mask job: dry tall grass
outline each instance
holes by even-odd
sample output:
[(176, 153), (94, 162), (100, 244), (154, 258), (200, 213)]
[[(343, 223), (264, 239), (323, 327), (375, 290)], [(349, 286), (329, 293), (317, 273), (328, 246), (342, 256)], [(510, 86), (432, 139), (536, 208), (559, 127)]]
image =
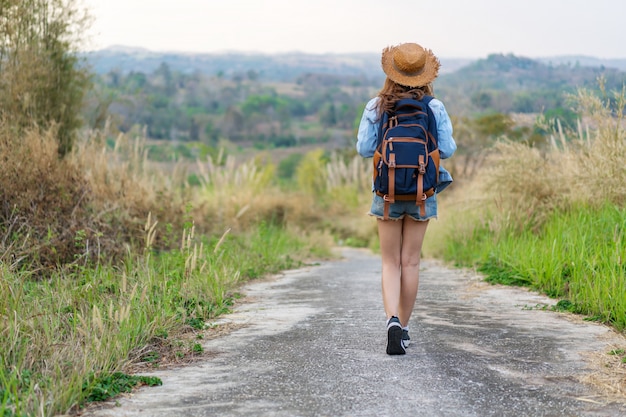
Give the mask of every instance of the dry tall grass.
[(75, 236), (78, 230), (90, 231), (95, 229), (93, 223), (85, 220), (86, 196), (89, 192), (87, 183), (73, 166), (58, 158), (58, 148), (54, 129), (43, 132), (36, 129), (31, 129), (23, 133), (20, 140), (14, 140), (15, 133), (12, 127), (6, 124), (0, 124), (0, 154), (2, 158), (2, 169), (0, 169), (0, 201), (2, 205), (0, 215), (0, 256), (11, 256), (6, 262), (17, 265), (27, 261), (45, 267), (74, 260), (74, 255), (81, 256), (76, 250)]
[(215, 233), (221, 233), (225, 230), (241, 231), (263, 222), (285, 225), (308, 235), (332, 233), (342, 240), (351, 237), (363, 242), (370, 242), (373, 229), (365, 214), (371, 194), (371, 167), (359, 157), (348, 160), (332, 154), (329, 161), (322, 150), (314, 150), (306, 154), (297, 170), (296, 181), (289, 188), (281, 187), (274, 181), (275, 165), (265, 163), (261, 157), (239, 164), (231, 157), (214, 162), (210, 159), (199, 164), (199, 169), (202, 186), (192, 197), (193, 215), (197, 223)]
[(34, 128), (22, 133), (16, 132), (11, 125), (0, 124), (0, 153), (3, 159), (0, 175), (0, 225), (0, 257), (15, 267), (28, 267), (32, 271), (40, 272), (64, 265), (87, 262), (102, 257), (111, 261), (127, 252), (126, 245), (142, 245), (144, 222), (150, 212), (160, 221), (177, 225), (182, 222), (184, 190), (173, 176), (166, 177), (154, 170), (150, 170), (139, 142), (120, 137), (115, 149), (108, 149), (95, 136), (78, 144), (71, 154), (60, 160), (58, 156), (58, 142), (54, 128), (43, 131)]
[(537, 229), (554, 210), (567, 210), (576, 204), (585, 204), (591, 207), (598, 207), (607, 201), (623, 208), (626, 204), (626, 133), (624, 126), (625, 91), (602, 97), (581, 89), (571, 99), (581, 117), (577, 130), (567, 131), (560, 127), (551, 135), (549, 146), (542, 148), (523, 143), (504, 140), (497, 143), (494, 149), (484, 149), (488, 154), (482, 166), (473, 178), (456, 177), (456, 183), (440, 199), (442, 221), (431, 225), (429, 234), (435, 241), (429, 251), (429, 255), (440, 256), (445, 249), (444, 236), (452, 232), (457, 236), (464, 236), (469, 242), (476, 227), (486, 225), (494, 232), (511, 227), (520, 230), (529, 227)]
[(482, 176), (485, 180), (482, 193), (496, 204), (499, 213), (504, 214), (507, 222), (514, 221), (522, 225), (532, 222), (539, 225), (550, 212), (556, 209), (566, 210), (574, 204), (581, 203), (596, 206), (608, 201), (622, 207), (626, 202), (626, 137), (623, 123), (624, 93), (615, 93), (613, 108), (609, 101), (581, 89), (574, 98), (580, 113), (586, 124), (585, 128), (580, 122), (577, 132), (565, 132), (561, 127), (552, 135), (550, 148), (543, 150), (521, 143), (501, 142), (496, 145), (496, 151), (492, 156)]
[[(119, 239), (123, 242), (128, 242), (134, 245), (142, 242), (144, 221), (149, 214), (162, 225), (169, 224), (175, 227), (181, 225), (184, 220), (185, 208), (189, 198), (188, 187), (185, 186), (186, 170), (177, 164), (170, 172), (166, 172), (148, 161), (145, 136), (118, 135), (113, 148), (107, 147), (98, 133), (94, 133), (89, 138), (78, 143), (75, 150), (67, 160), (80, 172), (89, 187), (90, 195), (90, 206), (93, 210), (92, 217), (102, 221), (107, 225), (121, 230), (106, 229), (101, 231), (107, 235), (120, 232)], [(158, 233), (155, 247), (162, 247), (160, 239), (164, 238), (163, 233)]]
[(198, 162), (199, 176), (202, 186), (194, 193), (192, 206), (195, 220), (206, 229), (218, 234), (227, 229), (232, 229), (237, 232), (248, 229), (254, 224), (266, 221), (282, 224), (289, 209), (284, 193), (281, 193), (273, 182), (275, 166), (271, 164), (264, 164), (258, 159), (253, 159), (240, 164), (231, 156), (224, 158), (221, 153), (215, 162), (209, 157), (206, 161)]
[[(9, 125), (0, 126), (0, 153), (6, 161), (0, 174), (0, 200), (3, 204), (0, 220), (5, 227), (0, 230), (0, 253), (16, 267), (30, 263), (35, 268), (53, 269), (58, 266), (105, 259), (112, 262), (130, 251), (141, 251), (144, 245), (145, 222), (149, 215), (155, 223), (153, 249), (174, 248), (184, 224), (193, 222), (199, 234), (220, 236), (226, 231), (245, 232), (264, 222), (284, 225), (306, 234), (336, 232), (345, 237), (355, 234), (365, 241), (371, 229), (361, 224), (365, 207), (355, 216), (355, 206), (362, 206), (365, 186), (370, 181), (369, 167), (365, 167), (359, 159), (347, 162), (335, 157), (328, 163), (320, 159), (322, 154), (313, 151), (300, 171), (300, 186), (289, 189), (281, 188), (274, 180), (275, 167), (258, 158), (238, 164), (233, 157), (198, 163), (199, 187), (191, 187), (187, 182), (187, 170), (179, 163), (167, 172), (147, 160), (146, 141), (142, 136), (118, 135), (112, 148), (105, 143), (106, 132), (92, 133), (76, 144), (74, 150), (64, 158), (59, 159), (54, 130), (42, 131), (33, 129), (22, 135), (12, 131)], [(307, 186), (306, 178), (313, 179), (313, 188)]]
[(376, 222), (373, 217), (367, 215), (371, 203), (372, 193), (372, 159), (364, 159), (359, 156), (355, 156), (350, 159), (343, 159), (334, 154), (326, 166), (326, 198), (328, 206), (327, 212), (330, 217), (329, 222), (332, 226), (333, 231), (341, 240), (348, 240), (350, 244), (359, 246), (376, 247), (378, 243)]

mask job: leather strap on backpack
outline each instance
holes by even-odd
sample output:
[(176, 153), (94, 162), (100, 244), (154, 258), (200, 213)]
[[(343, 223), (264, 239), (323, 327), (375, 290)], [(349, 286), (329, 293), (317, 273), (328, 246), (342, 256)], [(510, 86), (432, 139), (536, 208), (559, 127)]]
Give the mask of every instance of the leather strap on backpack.
[(390, 153), (389, 157), (388, 170), (388, 186), (389, 190), (388, 197), (388, 201), (391, 203), (395, 202), (395, 174), (396, 164), (395, 153)]
[(425, 216), (425, 206), (424, 201), (426, 200), (421, 197), (425, 196), (423, 188), (424, 175), (426, 171), (424, 157), (423, 155), (420, 155), (418, 161), (418, 165), (417, 174), (418, 172), (417, 181), (417, 186), (416, 205), (420, 205), (420, 215)]

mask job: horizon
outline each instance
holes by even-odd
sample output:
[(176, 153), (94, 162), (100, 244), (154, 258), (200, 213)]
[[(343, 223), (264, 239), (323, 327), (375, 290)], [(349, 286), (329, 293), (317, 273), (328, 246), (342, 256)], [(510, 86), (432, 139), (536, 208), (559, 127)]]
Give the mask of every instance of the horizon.
[[(623, 44), (623, 17), (626, 13), (626, 3), (613, 0), (596, 0), (592, 7), (584, 0), (528, 0), (511, 3), (498, 0), (449, 0), (437, 2), (394, 1), (390, 16), (399, 16), (411, 24), (398, 24), (389, 19), (382, 21), (377, 11), (383, 9), (377, 0), (320, 0), (316, 1), (270, 0), (263, 2), (248, 0), (233, 0), (226, 2), (199, 0), (181, 0), (174, 6), (167, 0), (82, 0), (93, 16), (93, 24), (86, 34), (92, 42), (86, 50), (101, 50), (110, 45), (134, 45), (156, 52), (207, 53), (246, 52), (269, 54), (298, 52), (310, 54), (378, 53), (387, 46), (407, 42), (416, 42), (432, 50), (437, 56), (470, 59), (498, 54), (532, 57), (588, 56), (600, 59), (626, 59)], [(393, 30), (382, 30), (385, 24), (393, 24)], [(416, 16), (410, 22), (407, 16)]]
[[(119, 44), (113, 44), (101, 48), (84, 51), (86, 53), (95, 53), (104, 51), (129, 52), (137, 51), (155, 54), (205, 55), (220, 55), (229, 54), (273, 56), (290, 55), (333, 56), (350, 55), (377, 55), (381, 52), (371, 51), (335, 52), (308, 52), (300, 50), (271, 52), (248, 50), (220, 50), (208, 51), (162, 50), (152, 49), (147, 47)], [(530, 56), (508, 52), (492, 52), (482, 56), (453, 56), (439, 55), (440, 59), (476, 60), (485, 59), (492, 55), (509, 55), (538, 60), (543, 60), (553, 58), (584, 58), (605, 61), (615, 61), (626, 60), (626, 53), (621, 57), (615, 57), (605, 58), (598, 56), (583, 54), (568, 54), (544, 56)]]

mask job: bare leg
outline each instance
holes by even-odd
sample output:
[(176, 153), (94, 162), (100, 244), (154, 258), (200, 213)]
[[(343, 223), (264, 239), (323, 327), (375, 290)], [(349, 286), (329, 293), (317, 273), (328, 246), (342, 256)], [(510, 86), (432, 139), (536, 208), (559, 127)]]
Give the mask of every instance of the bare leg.
[(399, 318), (403, 326), (407, 326), (413, 310), (418, 290), (419, 282), (419, 271), (422, 247), (425, 234), (428, 225), (428, 221), (419, 222), (405, 217), (403, 225), (403, 239), (401, 257), (401, 289), (399, 301)]
[(417, 222), (409, 218), (405, 218), (401, 221), (383, 220), (378, 220), (378, 227), (382, 261), (382, 286), (383, 302), (387, 319), (393, 316), (398, 316), (403, 326), (407, 326), (411, 315), (417, 293), (419, 281), (419, 269), (421, 250), (428, 222)]

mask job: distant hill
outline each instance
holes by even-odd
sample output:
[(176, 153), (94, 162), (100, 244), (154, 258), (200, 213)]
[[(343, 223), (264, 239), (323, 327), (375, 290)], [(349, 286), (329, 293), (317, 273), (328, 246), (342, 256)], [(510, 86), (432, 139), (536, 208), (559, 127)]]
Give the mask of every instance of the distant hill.
[(594, 57), (570, 55), (571, 56), (558, 56), (537, 58), (536, 60), (548, 65), (559, 65), (582, 66), (587, 67), (610, 68), (618, 69), (622, 71), (626, 71), (626, 58), (622, 59), (603, 59)]
[[(169, 53), (153, 52), (145, 49), (119, 46), (109, 48), (84, 54), (88, 63), (97, 74), (104, 74), (114, 70), (124, 73), (135, 72), (152, 73), (163, 63), (167, 64), (171, 70), (187, 73), (198, 72), (211, 75), (222, 74), (226, 77), (231, 77), (237, 73), (245, 74), (253, 70), (263, 81), (293, 81), (307, 73), (322, 73), (340, 76), (365, 77), (378, 85), (384, 78), (380, 65), (380, 54), (369, 53), (339, 54), (316, 54), (294, 53), (275, 54), (231, 53), (194, 54), (188, 53)], [(473, 61), (469, 59), (444, 59), (442, 61), (442, 73), (452, 72)]]
[[(459, 58), (441, 58), (442, 64), (440, 76), (435, 84), (436, 95), (444, 100), (452, 114), (468, 115), (493, 111), (504, 113), (534, 113), (567, 107), (564, 93), (573, 92), (579, 87), (598, 88), (597, 79), (601, 76), (605, 78), (607, 89), (620, 89), (626, 81), (626, 59), (604, 59), (582, 56), (562, 56), (535, 59), (507, 54), (493, 54), (483, 59)], [(301, 83), (305, 80), (316, 79), (321, 75), (327, 79), (332, 79), (335, 85), (356, 85), (378, 89), (385, 77), (380, 67), (380, 55), (376, 53), (330, 54), (285, 53), (281, 54), (243, 53), (238, 52), (222, 53), (162, 53), (139, 48), (117, 46), (85, 54), (86, 60), (94, 72), (102, 76), (113, 71), (123, 75), (133, 72), (152, 74), (163, 64), (167, 64), (169, 70), (186, 74), (199, 73), (233, 80), (246, 78), (266, 82)]]
[(626, 72), (617, 68), (602, 66), (586, 66), (579, 61), (574, 65), (567, 59), (557, 64), (552, 61), (548, 63), (510, 54), (493, 54), (484, 59), (478, 60), (452, 73), (440, 75), (436, 85), (438, 95), (444, 98), (450, 110), (456, 114), (463, 114), (493, 111), (504, 113), (537, 113), (548, 109), (569, 108), (565, 93), (573, 93), (579, 88), (598, 89), (598, 78), (604, 77), (607, 90), (620, 90), (626, 81)]
[[(254, 70), (266, 79), (294, 79), (306, 72), (322, 72), (340, 75), (351, 75), (360, 74), (375, 79), (382, 78), (380, 66), (380, 55), (376, 53), (330, 54), (316, 54), (294, 53), (272, 54), (230, 52), (226, 53), (196, 53), (156, 52), (141, 48), (122, 46), (113, 46), (102, 50), (88, 52), (85, 56), (95, 72), (101, 74), (116, 70), (126, 73), (131, 71), (149, 73), (155, 71), (164, 61), (173, 70), (189, 73), (197, 71), (208, 74), (216, 74), (220, 72), (230, 75), (237, 71), (244, 72)], [(594, 57), (569, 55), (551, 57), (529, 58), (549, 66), (557, 66), (611, 68), (626, 71), (626, 59), (603, 59)], [(474, 58), (459, 58), (441, 57), (442, 64), (441, 73), (448, 74), (479, 60)]]
[(569, 63), (547, 64), (537, 60), (513, 55), (493, 54), (484, 59), (476, 61), (451, 74), (443, 74), (439, 82), (453, 83), (458, 86), (472, 84), (479, 85), (483, 88), (513, 91), (536, 89), (553, 89), (574, 87), (587, 87), (596, 84), (597, 77), (604, 76), (607, 80), (607, 84), (611, 86), (619, 86), (624, 80), (625, 73), (619, 69), (600, 66), (593, 66), (573, 65)]

